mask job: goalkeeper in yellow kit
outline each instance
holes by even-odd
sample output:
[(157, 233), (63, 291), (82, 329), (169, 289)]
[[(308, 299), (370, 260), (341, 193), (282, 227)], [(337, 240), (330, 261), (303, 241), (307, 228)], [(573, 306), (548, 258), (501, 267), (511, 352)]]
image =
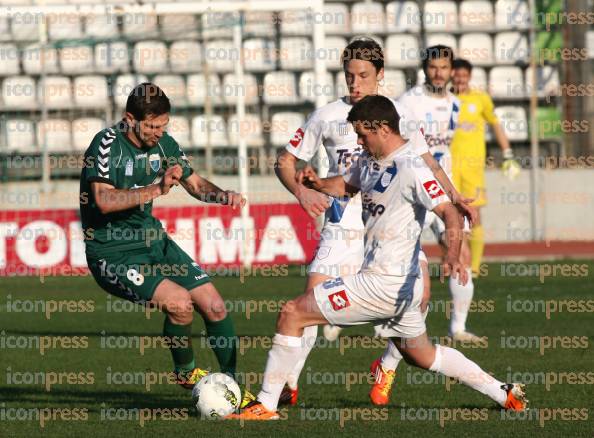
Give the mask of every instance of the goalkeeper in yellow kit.
[(484, 231), (480, 214), (480, 208), (486, 204), (485, 181), (486, 150), (485, 133), (485, 124), (490, 123), (496, 139), (501, 148), (504, 161), (502, 168), (508, 178), (513, 179), (519, 174), (520, 166), (514, 159), (514, 155), (507, 137), (494, 112), (494, 107), (491, 97), (482, 90), (474, 89), (469, 86), (472, 70), (472, 64), (464, 59), (458, 59), (453, 62), (453, 73), (452, 77), (453, 91), (461, 102), (461, 107), (457, 126), (451, 144), (453, 181), (454, 185), (463, 196), (475, 199), (473, 204), (479, 211), (477, 223), (473, 224), (470, 240), (471, 256), (471, 265), (473, 276), (478, 276), (484, 245)]

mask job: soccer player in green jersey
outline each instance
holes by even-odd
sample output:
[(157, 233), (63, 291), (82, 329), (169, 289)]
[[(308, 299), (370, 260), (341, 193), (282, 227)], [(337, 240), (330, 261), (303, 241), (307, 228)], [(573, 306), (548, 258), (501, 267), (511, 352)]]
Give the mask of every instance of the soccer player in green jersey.
[(143, 83), (134, 88), (128, 98), (124, 118), (116, 125), (101, 131), (95, 136), (85, 154), (80, 181), (80, 210), (85, 239), (88, 266), (97, 283), (109, 293), (136, 303), (158, 308), (166, 314), (162, 333), (170, 344), (178, 384), (190, 389), (207, 372), (196, 367), (191, 341), (191, 326), (195, 309), (203, 317), (209, 342), (217, 358), (222, 372), (234, 375), (236, 366), (236, 337), (232, 321), (225, 308), (223, 300), (204, 271), (167, 234), (152, 213), (152, 201), (157, 197), (166, 195), (174, 185), (180, 185), (192, 196), (201, 201), (231, 206), (234, 209), (243, 207), (246, 201), (240, 194), (222, 189), (192, 171), (191, 165), (175, 140), (166, 132), (171, 106), (168, 98), (159, 87), (150, 83)]

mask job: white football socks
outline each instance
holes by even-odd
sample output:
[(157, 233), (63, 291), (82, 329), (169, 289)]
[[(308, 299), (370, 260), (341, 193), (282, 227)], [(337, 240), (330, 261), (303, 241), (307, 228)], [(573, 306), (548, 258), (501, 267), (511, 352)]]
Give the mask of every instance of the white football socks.
[(443, 374), (449, 377), (456, 378), (462, 383), (486, 395), (502, 406), (504, 405), (507, 397), (506, 392), (500, 388), (504, 383), (496, 379), (481, 369), (477, 364), (470, 360), (457, 350), (445, 346), (435, 345), (436, 351), (435, 359), (429, 370)]
[(387, 339), (387, 345), (381, 358), (381, 364), (384, 370), (388, 370), (395, 371), (399, 363), (403, 358), (403, 357), (394, 344), (391, 339)]
[(318, 326), (316, 325), (304, 328), (301, 343), (302, 347), (299, 353), (299, 357), (293, 368), (292, 373), (288, 375), (287, 383), (291, 389), (297, 389), (298, 385), (298, 380), (307, 358), (317, 340)]
[(466, 331), (466, 322), (474, 291), (474, 286), (471, 273), (471, 269), (467, 267), (468, 277), (469, 279), (466, 285), (462, 285), (458, 282), (458, 278), (455, 279), (451, 277), (449, 279), (449, 289), (451, 294), (452, 302), (450, 328), (450, 332), (452, 335), (456, 333)]

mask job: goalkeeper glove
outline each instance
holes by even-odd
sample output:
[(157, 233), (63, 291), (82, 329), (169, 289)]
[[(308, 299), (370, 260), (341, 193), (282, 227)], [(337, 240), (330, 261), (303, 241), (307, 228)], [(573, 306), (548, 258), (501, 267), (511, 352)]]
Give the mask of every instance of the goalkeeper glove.
[(504, 161), (502, 165), (502, 170), (504, 175), (511, 181), (512, 181), (519, 175), (521, 167), (518, 162), (514, 159), (514, 155), (512, 149), (508, 148), (503, 151), (503, 155)]

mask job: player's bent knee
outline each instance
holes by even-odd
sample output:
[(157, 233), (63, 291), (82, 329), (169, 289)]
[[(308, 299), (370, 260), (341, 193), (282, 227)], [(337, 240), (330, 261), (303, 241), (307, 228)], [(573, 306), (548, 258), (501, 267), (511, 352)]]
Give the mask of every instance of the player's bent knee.
[(170, 319), (173, 323), (182, 325), (186, 325), (192, 322), (193, 318), (193, 308), (191, 300), (187, 294), (183, 294), (175, 297), (171, 297), (167, 302), (165, 308), (168, 315)]

